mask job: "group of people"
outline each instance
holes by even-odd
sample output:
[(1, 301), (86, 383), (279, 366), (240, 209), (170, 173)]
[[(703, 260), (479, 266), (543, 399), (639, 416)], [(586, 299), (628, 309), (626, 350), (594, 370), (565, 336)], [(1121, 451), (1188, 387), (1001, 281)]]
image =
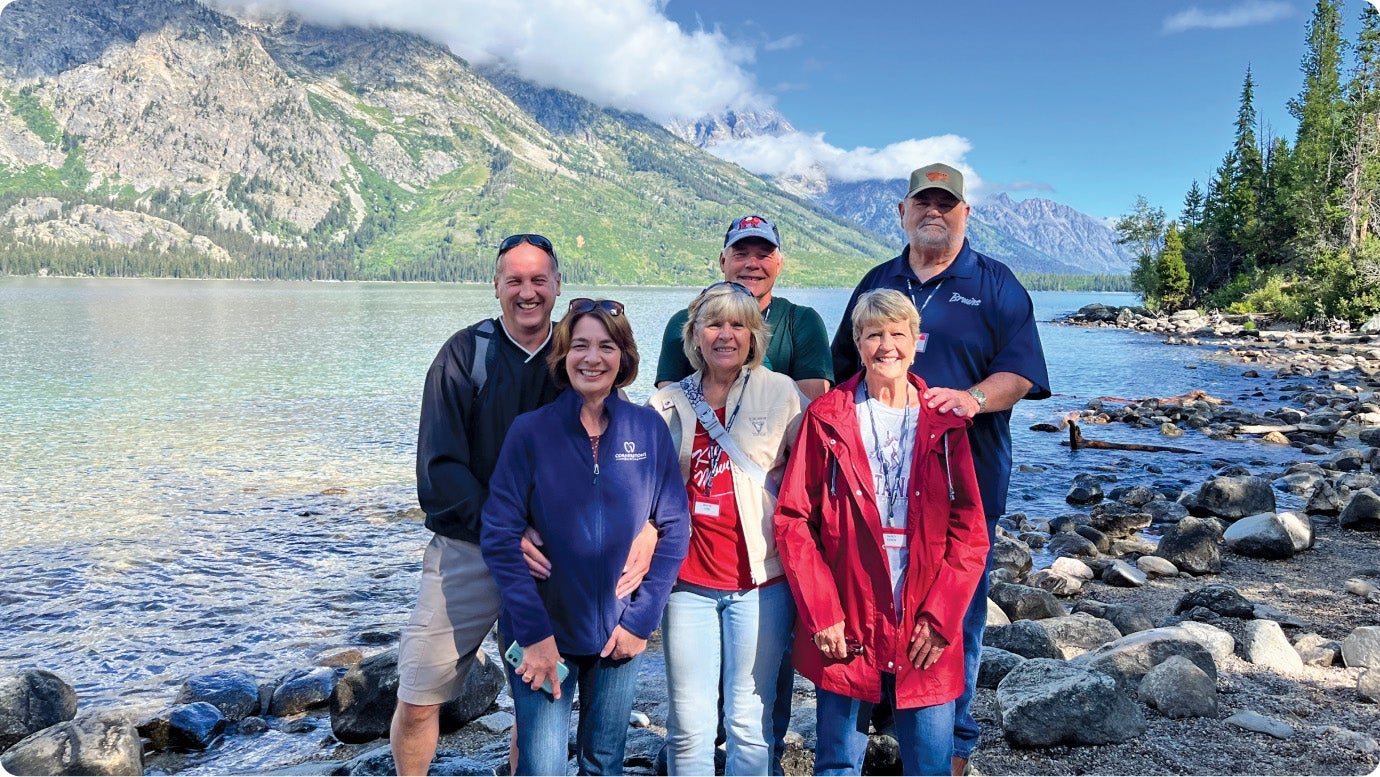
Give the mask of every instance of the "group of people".
[(987, 564), (996, 518), (1003, 514), (1011, 465), (1010, 409), (1019, 399), (1049, 396), (1047, 373), (1029, 296), (1006, 266), (970, 248), (964, 235), (969, 212), (960, 171), (935, 163), (914, 171), (897, 211), (908, 242), (901, 254), (864, 275), (831, 342), (819, 313), (773, 294), (783, 261), (777, 225), (759, 214), (733, 220), (719, 258), (724, 280), (708, 286), (665, 327), (654, 395), (641, 407), (622, 392), (639, 374), (639, 353), (622, 303), (608, 299), (574, 298), (557, 324), (550, 320), (562, 287), (556, 248), (540, 234), (514, 234), (499, 245), (493, 282), (502, 313), (455, 333), (427, 371), (418, 441), (417, 490), (433, 538), (425, 552), (420, 596), (401, 635), (398, 699), (390, 738), (398, 774), (425, 774), (437, 748), (440, 706), (458, 694), (496, 620), (515, 710), (512, 765), (515, 774), (566, 774), (573, 697), (581, 699), (575, 753), (579, 774), (621, 774), (640, 661), (652, 632), (661, 627), (669, 704), (666, 755), (669, 774), (714, 774), (716, 739), (724, 737), (727, 774), (778, 774), (796, 670), (817, 686), (816, 774), (860, 774), (876, 707), (889, 707), (906, 774), (962, 774), (979, 735), (971, 704), (986, 613)]

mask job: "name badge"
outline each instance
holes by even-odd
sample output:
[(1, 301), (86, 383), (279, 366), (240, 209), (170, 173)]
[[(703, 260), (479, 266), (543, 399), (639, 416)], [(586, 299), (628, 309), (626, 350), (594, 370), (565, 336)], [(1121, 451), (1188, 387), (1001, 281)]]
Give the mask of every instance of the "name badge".
[(884, 547), (887, 549), (906, 549), (908, 541), (905, 530), (900, 528), (883, 528)]
[(916, 343), (916, 353), (924, 353), (926, 350), (928, 337), (929, 337), (928, 333), (922, 332), (918, 335)]
[(710, 517), (718, 517), (720, 514), (720, 505), (716, 502), (705, 501), (697, 499), (694, 503), (693, 510), (694, 514)]

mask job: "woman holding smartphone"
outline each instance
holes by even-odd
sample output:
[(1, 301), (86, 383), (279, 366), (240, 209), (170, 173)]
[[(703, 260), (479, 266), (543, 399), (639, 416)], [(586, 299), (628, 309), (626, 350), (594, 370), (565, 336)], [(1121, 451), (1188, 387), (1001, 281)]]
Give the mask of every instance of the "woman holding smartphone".
[[(555, 329), (550, 364), (555, 379), (565, 390), (552, 404), (517, 418), (502, 448), (483, 513), (481, 549), (501, 593), (500, 631), (522, 648), (522, 660), (509, 669), (517, 723), (517, 774), (566, 774), (572, 696), (578, 687), (581, 705), (576, 758), (580, 774), (622, 774), (627, 723), (635, 695), (639, 659), (659, 621), (689, 542), (688, 506), (676, 454), (665, 423), (652, 410), (622, 400), (615, 391), (633, 382), (639, 369), (637, 349), (621, 302), (583, 298), (572, 301), (568, 313)], [(620, 599), (614, 590), (632, 541), (650, 520), (660, 534), (651, 566), (638, 590)], [(534, 580), (522, 556), (521, 537), (529, 525), (541, 533), (552, 570), (547, 580)], [(562, 682), (557, 665), (562, 662), (569, 672)]]

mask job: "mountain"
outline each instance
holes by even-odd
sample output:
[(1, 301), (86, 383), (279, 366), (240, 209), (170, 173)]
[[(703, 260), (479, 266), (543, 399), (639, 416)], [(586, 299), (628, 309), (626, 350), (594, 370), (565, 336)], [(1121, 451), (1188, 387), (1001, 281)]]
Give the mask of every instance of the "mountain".
[[(283, 15), (233, 17), (189, 0), (15, 0), (0, 10), (0, 271), (270, 277), (487, 280), (496, 244), (506, 234), (537, 230), (554, 239), (571, 282), (703, 283), (714, 278), (724, 227), (734, 217), (753, 210), (772, 214), (782, 226), (790, 262), (783, 281), (811, 285), (847, 285), (893, 248), (875, 234), (688, 144), (642, 116), (599, 107), (575, 95), (531, 84), (502, 71), (481, 70), (418, 36), (373, 29), (320, 27)], [(728, 125), (705, 124), (706, 138), (761, 119), (744, 116)]]
[(1056, 260), (1083, 268), (1086, 272), (1112, 274), (1128, 274), (1135, 261), (1134, 253), (1127, 247), (1116, 243), (1116, 231), (1104, 223), (1065, 205), (1047, 199), (1031, 198), (1016, 203), (1005, 192), (986, 199), (973, 207), (973, 217), (1027, 245), (1038, 247)]

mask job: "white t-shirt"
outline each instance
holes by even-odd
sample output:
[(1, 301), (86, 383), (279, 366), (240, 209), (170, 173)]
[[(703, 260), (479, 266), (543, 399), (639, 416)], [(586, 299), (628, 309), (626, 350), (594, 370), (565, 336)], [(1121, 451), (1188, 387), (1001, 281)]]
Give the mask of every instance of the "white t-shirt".
[[(906, 530), (909, 484), (919, 408), (892, 408), (873, 398), (867, 398), (861, 384), (855, 406), (872, 479), (883, 530)], [(908, 545), (885, 547), (898, 617), (902, 606), (901, 591), (908, 560)]]

